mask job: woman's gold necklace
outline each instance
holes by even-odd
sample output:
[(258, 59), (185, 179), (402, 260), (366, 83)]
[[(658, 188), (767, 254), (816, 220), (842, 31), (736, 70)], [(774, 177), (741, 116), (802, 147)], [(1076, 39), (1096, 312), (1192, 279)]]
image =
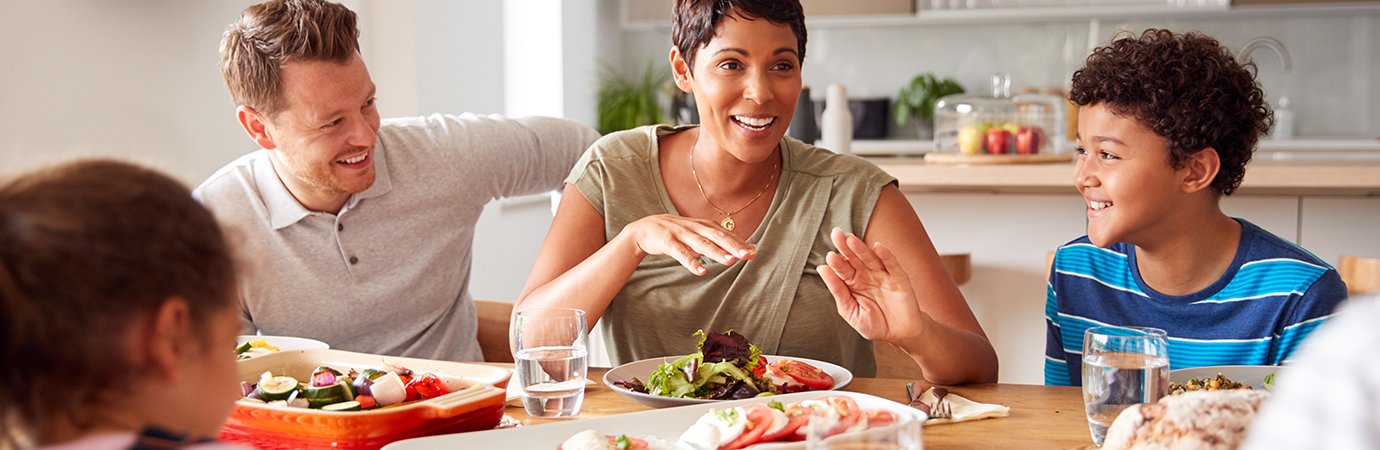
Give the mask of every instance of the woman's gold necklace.
[(776, 165), (773, 165), (770, 178), (761, 190), (746, 204), (737, 210), (730, 212), (724, 210), (715, 205), (709, 198), (705, 192), (695, 170), (694, 161), (694, 156), (695, 152), (692, 147), (690, 154), (690, 168), (698, 189), (707, 204), (720, 213), (724, 215), (724, 219), (719, 222), (720, 226), (727, 231), (732, 231), (736, 227), (736, 223), (731, 215), (741, 212), (751, 205), (765, 193), (775, 179), (777, 174)]

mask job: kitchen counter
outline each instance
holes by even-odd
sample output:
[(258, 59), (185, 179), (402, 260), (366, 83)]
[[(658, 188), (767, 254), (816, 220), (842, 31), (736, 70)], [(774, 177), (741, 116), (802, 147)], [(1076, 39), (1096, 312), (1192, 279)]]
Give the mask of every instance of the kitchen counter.
[[(871, 157), (867, 158), (898, 179), (902, 190), (908, 193), (923, 192), (979, 193), (1070, 194), (1075, 193), (1073, 183), (1074, 163), (990, 165), (928, 164), (920, 156), (906, 157)], [(1380, 161), (1281, 161), (1270, 159), (1256, 159), (1248, 168), (1237, 195), (1380, 196)]]

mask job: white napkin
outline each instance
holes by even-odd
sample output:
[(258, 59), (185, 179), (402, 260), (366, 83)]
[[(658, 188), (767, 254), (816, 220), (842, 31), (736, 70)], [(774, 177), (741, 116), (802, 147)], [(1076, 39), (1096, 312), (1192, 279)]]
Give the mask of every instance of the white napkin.
[[(1005, 417), (1009, 415), (1010, 408), (1002, 405), (981, 403), (973, 401), (951, 392), (943, 397), (943, 402), (949, 405), (953, 418), (947, 419), (930, 419), (926, 421), (925, 425), (959, 422), (998, 417)], [(932, 386), (920, 395), (920, 401), (927, 405), (934, 405), (936, 398), (935, 390)]]

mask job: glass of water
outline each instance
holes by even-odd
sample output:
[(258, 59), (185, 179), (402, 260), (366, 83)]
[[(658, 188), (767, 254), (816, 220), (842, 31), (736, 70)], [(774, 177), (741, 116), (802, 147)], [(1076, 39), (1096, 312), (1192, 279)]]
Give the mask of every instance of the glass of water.
[(517, 381), (522, 389), (522, 396), (527, 415), (534, 417), (570, 417), (578, 414), (582, 403), (587, 373), (588, 338), (585, 312), (581, 310), (569, 308), (542, 308), (517, 312), (511, 330), (516, 349), (515, 359)]
[(1138, 404), (1155, 402), (1168, 393), (1169, 361), (1166, 333), (1157, 328), (1103, 326), (1085, 330), (1082, 365), (1082, 391), (1093, 442), (1101, 447), (1110, 424), (1125, 408)]

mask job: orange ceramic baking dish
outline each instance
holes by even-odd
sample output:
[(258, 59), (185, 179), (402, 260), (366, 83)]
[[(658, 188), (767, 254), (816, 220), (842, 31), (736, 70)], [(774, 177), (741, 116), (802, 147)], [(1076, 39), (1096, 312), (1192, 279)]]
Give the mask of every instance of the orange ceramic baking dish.
[(307, 380), (317, 366), (328, 366), (339, 370), (392, 367), (408, 368), (414, 371), (435, 373), (444, 379), (453, 392), (436, 398), (368, 411), (338, 412), (313, 409), (276, 407), (242, 401), (236, 404), (220, 435), (221, 440), (242, 443), (265, 449), (331, 448), (338, 449), (374, 449), (398, 440), (431, 435), (491, 429), (497, 426), (503, 415), (504, 391), (512, 372), (503, 368), (476, 364), (384, 356), (325, 349), (311, 349), (279, 352), (238, 362), (240, 380), (254, 384), (265, 371)]

